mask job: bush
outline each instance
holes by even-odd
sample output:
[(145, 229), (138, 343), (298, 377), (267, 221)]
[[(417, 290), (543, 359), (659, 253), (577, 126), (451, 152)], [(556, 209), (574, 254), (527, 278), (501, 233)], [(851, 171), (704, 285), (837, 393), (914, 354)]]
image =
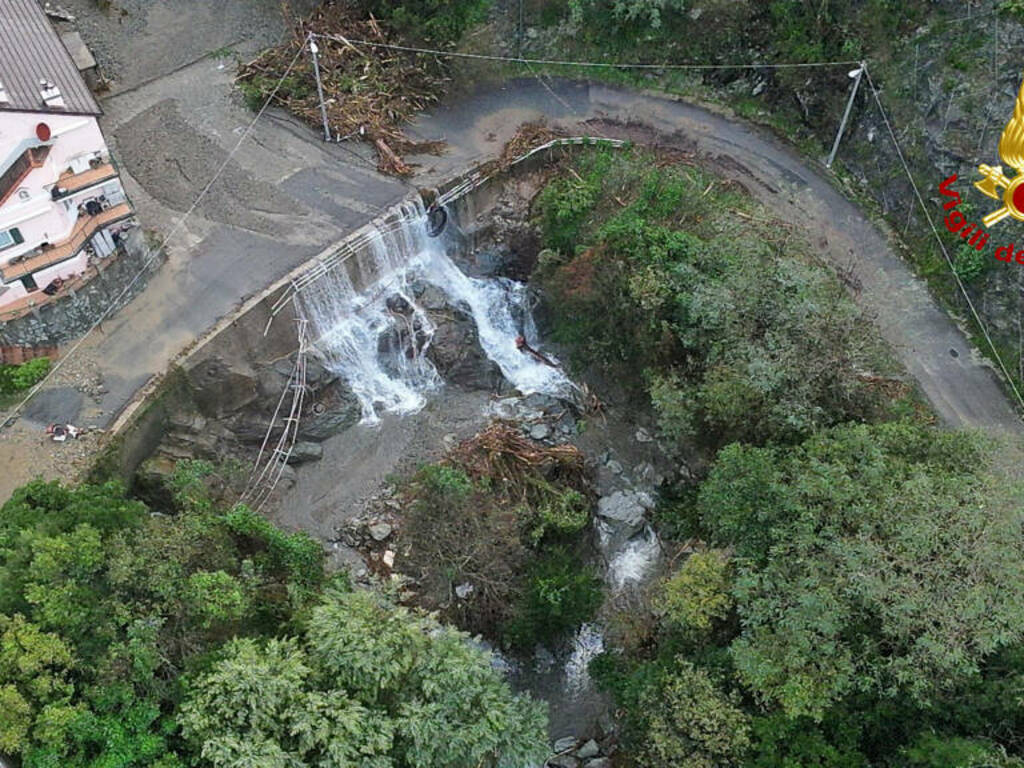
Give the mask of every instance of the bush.
[(687, 558), (677, 572), (663, 583), (657, 603), (662, 613), (662, 620), (666, 625), (689, 634), (704, 634), (711, 630), (714, 624), (728, 617), (734, 605), (730, 592), (731, 584), (730, 564), (727, 555), (721, 550), (696, 551)]
[(644, 739), (640, 754), (644, 765), (675, 766), (682, 768), (726, 768), (740, 764), (750, 745), (750, 729), (748, 717), (740, 708), (739, 697), (722, 691), (708, 672), (679, 657), (668, 673), (641, 697), (641, 710), (647, 713)]
[(48, 358), (40, 357), (18, 365), (0, 365), (0, 394), (12, 394), (29, 389), (45, 377), (50, 370), (51, 362)]
[(524, 592), (514, 607), (511, 619), (506, 623), (504, 633), (509, 642), (522, 649), (532, 649), (537, 643), (548, 644), (562, 635), (594, 617), (602, 602), (601, 582), (592, 568), (587, 567), (565, 550), (554, 549), (531, 565)]
[(984, 254), (972, 246), (963, 243), (954, 254), (954, 270), (964, 283), (972, 282), (985, 273), (990, 263)]
[(359, 0), (359, 5), (377, 18), (386, 20), (402, 35), (412, 40), (441, 45), (452, 44), (459, 41), (469, 26), (485, 19), (490, 0)]

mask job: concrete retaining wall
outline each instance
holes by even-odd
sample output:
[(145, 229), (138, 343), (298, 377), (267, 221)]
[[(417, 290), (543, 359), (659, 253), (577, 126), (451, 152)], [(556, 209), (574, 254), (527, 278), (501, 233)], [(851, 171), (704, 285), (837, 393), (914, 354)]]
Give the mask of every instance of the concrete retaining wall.
[(112, 302), (116, 305), (111, 312), (116, 312), (144, 289), (150, 275), (163, 263), (164, 255), (159, 253), (142, 275), (126, 292), (125, 289), (142, 269), (149, 256), (142, 227), (135, 227), (125, 233), (118, 256), (97, 262), (94, 272), (83, 281), (75, 280), (56, 297), (16, 318), (0, 322), (0, 346), (19, 347), (60, 346), (82, 336), (103, 314)]
[[(363, 258), (371, 225), (367, 225), (326, 250), (242, 305), (178, 360), (173, 373), (144, 391), (122, 413), (110, 428), (115, 435), (102, 466), (128, 480), (155, 448), (176, 417), (172, 412), (186, 403), (208, 419), (230, 420), (233, 413), (240, 416), (243, 408), (267, 401), (266, 380), (275, 381), (273, 371), (298, 352), (297, 315), (291, 300), (292, 282), (326, 267), (347, 269), (355, 286), (363, 286), (374, 276), (365, 272), (374, 259)], [(460, 247), (470, 250), (483, 232), (471, 224), (495, 205), (505, 182), (532, 172), (578, 146), (555, 145), (533, 152), (503, 170), (475, 169), (452, 179), (438, 190), (442, 195), (452, 190), (457, 195), (445, 205), (461, 236)], [(399, 216), (395, 209), (373, 223), (384, 229)]]

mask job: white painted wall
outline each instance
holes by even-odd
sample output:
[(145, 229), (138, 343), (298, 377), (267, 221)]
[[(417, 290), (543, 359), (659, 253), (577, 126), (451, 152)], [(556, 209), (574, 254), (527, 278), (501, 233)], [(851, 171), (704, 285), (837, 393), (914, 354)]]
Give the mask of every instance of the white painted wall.
[[(5, 168), (28, 146), (39, 145), (35, 126), (44, 121), (51, 129), (50, 152), (43, 166), (32, 170), (22, 183), (0, 207), (0, 232), (17, 226), (25, 242), (0, 250), (0, 264), (5, 264), (18, 255), (31, 251), (44, 242), (57, 243), (67, 238), (72, 232), (78, 217), (78, 205), (101, 192), (97, 189), (86, 190), (56, 201), (52, 201), (51, 188), (69, 167), (76, 173), (87, 170), (92, 157), (108, 157), (108, 149), (95, 117), (40, 113), (0, 112), (0, 168)], [(56, 276), (68, 278), (85, 270), (86, 258), (84, 253), (66, 262), (36, 273), (35, 279), (40, 289)], [(27, 292), (19, 279), (0, 288), (0, 306), (23, 297)], [(112, 201), (118, 193), (123, 196), (119, 179), (105, 185), (103, 190)]]

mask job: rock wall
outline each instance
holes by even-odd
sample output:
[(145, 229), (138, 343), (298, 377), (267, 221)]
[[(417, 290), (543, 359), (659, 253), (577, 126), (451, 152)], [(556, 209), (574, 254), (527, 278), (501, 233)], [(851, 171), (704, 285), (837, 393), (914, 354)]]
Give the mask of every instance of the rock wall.
[[(115, 258), (97, 262), (95, 274), (83, 284), (66, 288), (63, 294), (32, 310), (22, 317), (0, 323), (0, 346), (19, 347), (60, 346), (82, 336), (103, 314), (111, 304), (115, 305), (112, 312), (116, 312), (144, 289), (150, 275), (162, 266), (165, 256), (161, 250), (147, 267), (146, 262), (150, 255), (142, 228), (134, 227), (123, 236), (121, 253)], [(142, 275), (135, 280), (140, 270), (144, 270)]]

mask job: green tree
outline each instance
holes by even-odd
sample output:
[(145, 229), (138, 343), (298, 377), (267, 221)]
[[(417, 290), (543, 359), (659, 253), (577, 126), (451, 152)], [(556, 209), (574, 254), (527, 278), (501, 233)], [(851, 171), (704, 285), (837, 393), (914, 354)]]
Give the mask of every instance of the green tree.
[(723, 692), (707, 672), (682, 658), (678, 658), (670, 671), (641, 698), (641, 711), (649, 712), (640, 757), (646, 765), (675, 766), (682, 768), (727, 768), (740, 765), (750, 746), (749, 720), (740, 707), (738, 696)]
[(865, 691), (924, 703), (975, 675), (986, 656), (1021, 639), (1024, 628), (1024, 564), (1018, 552), (1021, 532), (1021, 488), (1011, 480), (992, 471), (978, 437), (899, 423), (835, 427), (792, 449), (731, 446), (723, 449), (698, 498), (700, 517), (714, 542), (736, 547), (737, 574), (733, 591), (743, 630), (730, 649), (740, 677), (762, 697), (778, 702), (789, 715), (821, 718), (828, 707), (847, 693)]
[(488, 654), (470, 647), (466, 635), (439, 626), (434, 620), (407, 612), (368, 592), (332, 594), (312, 612), (303, 642), (295, 638), (262, 643), (249, 639), (232, 641), (210, 671), (194, 679), (182, 711), (183, 733), (208, 764), (221, 768), (319, 765), (329, 767), (410, 768), (427, 764), (439, 768), (516, 767), (542, 758), (546, 750), (543, 709), (528, 699), (514, 695), (489, 662)]
[(74, 693), (74, 687), (71, 676), (74, 660), (71, 648), (56, 634), (44, 632), (20, 615), (9, 617), (0, 615), (0, 699), (5, 717), (0, 718), (0, 753), (15, 754), (29, 747), (34, 724), (47, 708), (63, 708), (70, 702)]
[(677, 572), (667, 579), (661, 587), (657, 602), (662, 614), (662, 621), (668, 625), (688, 633), (705, 633), (712, 629), (714, 624), (727, 618), (732, 609), (730, 565), (726, 553), (720, 550), (696, 551), (687, 558)]
[[(652, 401), (664, 436), (688, 443), (698, 440), (716, 447), (736, 440), (757, 443), (798, 440), (819, 428), (852, 419), (874, 419), (885, 412), (885, 404), (864, 373), (890, 370), (886, 353), (839, 281), (815, 260), (807, 243), (788, 236), (780, 242), (778, 228), (749, 200), (710, 175), (660, 167), (640, 152), (582, 158), (575, 178), (555, 179), (538, 195), (534, 209), (547, 245), (561, 251), (560, 258), (544, 258), (536, 273), (546, 292), (555, 338), (569, 347), (573, 360), (582, 368), (598, 365), (628, 386), (642, 387)], [(732, 211), (739, 210), (746, 216), (739, 225)]]

